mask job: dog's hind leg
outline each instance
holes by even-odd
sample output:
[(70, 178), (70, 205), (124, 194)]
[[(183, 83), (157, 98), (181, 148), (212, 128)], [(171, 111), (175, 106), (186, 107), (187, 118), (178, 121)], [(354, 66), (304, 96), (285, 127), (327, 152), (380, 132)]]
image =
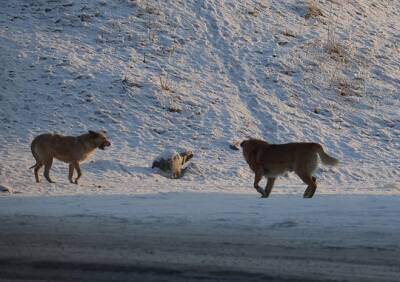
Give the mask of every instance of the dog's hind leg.
[(307, 195), (307, 198), (312, 198), (315, 192), (317, 187), (316, 179), (317, 178), (313, 176), (311, 177), (313, 182), (314, 182), (314, 186), (312, 187), (307, 187), (307, 188), (304, 194)]
[(267, 186), (266, 184), (265, 191), (265, 196), (263, 197), (269, 197), (269, 196), (271, 192), (276, 178), (268, 177)]
[(70, 182), (70, 183), (74, 183), (72, 178), (73, 178), (74, 165), (71, 163), (69, 165), (69, 169), (68, 178)]
[(254, 187), (257, 191), (258, 192), (263, 196), (261, 197), (266, 197), (265, 191), (259, 186), (259, 182), (261, 181), (263, 174), (262, 170), (259, 170), (255, 172), (254, 185)]
[(40, 169), (43, 165), (41, 162), (37, 162), (34, 167), (34, 173), (36, 182), (38, 183), (40, 182), (39, 178), (38, 173)]
[(74, 166), (77, 172), (77, 176), (74, 183), (77, 184), (78, 184), (78, 182), (79, 178), (83, 175), (82, 174), (79, 163), (77, 161), (76, 163), (75, 161)]
[(300, 178), (308, 185), (303, 195), (304, 198), (312, 198), (316, 190), (317, 186), (316, 182), (316, 178), (309, 175), (305, 173), (301, 174), (297, 173)]
[(52, 181), (49, 175), (50, 170), (52, 165), (53, 159), (54, 158), (50, 158), (45, 161), (45, 165), (44, 176), (49, 183), (54, 183), (56, 182)]

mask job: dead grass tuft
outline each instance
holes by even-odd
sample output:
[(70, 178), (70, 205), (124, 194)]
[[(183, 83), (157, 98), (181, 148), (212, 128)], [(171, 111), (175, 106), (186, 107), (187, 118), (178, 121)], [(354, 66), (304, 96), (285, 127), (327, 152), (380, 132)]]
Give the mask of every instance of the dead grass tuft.
[(341, 43), (338, 39), (335, 32), (334, 28), (330, 27), (328, 29), (327, 35), (327, 39), (324, 48), (326, 52), (330, 55), (331, 59), (344, 63), (348, 62), (352, 56), (353, 48), (352, 44), (351, 39), (346, 41), (346, 42)]
[(168, 74), (165, 75), (165, 78), (164, 76), (160, 74), (159, 78), (160, 84), (161, 89), (167, 91), (171, 91), (170, 83), (168, 79)]
[(362, 97), (362, 90), (360, 86), (360, 82), (359, 81), (342, 78), (343, 79), (339, 79), (333, 84), (336, 84), (336, 89), (338, 90), (338, 94), (343, 97)]
[(307, 11), (305, 15), (304, 16), (305, 19), (313, 18), (322, 17), (324, 16), (321, 9), (318, 7), (315, 1), (316, 0), (309, 0), (307, 3)]
[(258, 11), (254, 9), (255, 10), (248, 10), (247, 13), (252, 16), (255, 17), (259, 16), (258, 15)]

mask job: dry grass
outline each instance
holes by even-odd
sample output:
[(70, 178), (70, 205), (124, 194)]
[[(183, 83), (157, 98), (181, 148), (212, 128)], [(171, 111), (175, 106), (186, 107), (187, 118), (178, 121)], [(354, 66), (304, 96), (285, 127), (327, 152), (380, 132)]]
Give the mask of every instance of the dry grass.
[(324, 47), (325, 51), (330, 55), (331, 59), (343, 63), (347, 63), (352, 61), (352, 57), (354, 56), (355, 48), (352, 41), (351, 35), (346, 39), (339, 42), (339, 40), (336, 34), (335, 29), (331, 26), (329, 26), (328, 29), (327, 34), (327, 38)]
[(254, 9), (255, 10), (248, 10), (247, 13), (252, 16), (257, 17), (258, 15), (258, 11)]
[(157, 33), (153, 31), (148, 30), (150, 31), (148, 31), (148, 36), (150, 45), (152, 44), (156, 44), (157, 42)]
[(305, 19), (321, 17), (324, 16), (321, 9), (318, 7), (315, 1), (316, 0), (311, 0), (307, 1), (307, 11), (305, 15), (304, 16)]
[(338, 14), (333, 13), (333, 6), (332, 3), (328, 15), (328, 19), (326, 23), (327, 27), (327, 35), (326, 42), (324, 47), (325, 51), (332, 57), (330, 58), (342, 63), (347, 63), (350, 61), (354, 51), (352, 39), (351, 32), (346, 32), (348, 38), (339, 40), (337, 33), (337, 27), (341, 26), (340, 20), (338, 18)]
[(170, 83), (168, 79), (168, 74), (167, 74), (164, 76), (160, 74), (159, 78), (160, 84), (161, 89), (167, 91), (171, 91), (171, 88)]
[(341, 56), (340, 55), (341, 53), (341, 48), (337, 41), (337, 40), (334, 28), (330, 27), (328, 27), (327, 35), (327, 39), (326, 43), (325, 48), (328, 54)]
[(285, 30), (282, 34), (287, 37), (291, 37), (296, 38), (296, 36), (294, 32), (290, 31), (287, 29), (285, 29)]
[(169, 112), (176, 113), (181, 113), (182, 111), (178, 106), (174, 105), (173, 105), (169, 107), (168, 110)]
[(121, 80), (122, 86), (125, 91), (132, 90), (134, 88), (141, 88), (144, 86), (138, 82), (132, 81), (125, 75), (123, 79)]
[(351, 79), (344, 77), (340, 77), (342, 78), (337, 78), (335, 79), (337, 80), (332, 83), (334, 88), (337, 89), (337, 92), (340, 96), (345, 97), (362, 97), (363, 90), (362, 87), (363, 81), (360, 81), (356, 79), (351, 80)]

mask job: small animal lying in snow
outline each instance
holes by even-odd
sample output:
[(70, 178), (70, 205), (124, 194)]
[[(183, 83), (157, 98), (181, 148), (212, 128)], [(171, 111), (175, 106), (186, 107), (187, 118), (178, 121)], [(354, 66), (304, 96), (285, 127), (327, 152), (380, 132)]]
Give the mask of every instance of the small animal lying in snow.
[(192, 150), (183, 150), (179, 152), (175, 150), (166, 150), (159, 156), (154, 160), (152, 164), (152, 168), (157, 168), (164, 172), (168, 173), (169, 176), (174, 179), (181, 177), (183, 172), (188, 166), (190, 164), (189, 161), (193, 156)]

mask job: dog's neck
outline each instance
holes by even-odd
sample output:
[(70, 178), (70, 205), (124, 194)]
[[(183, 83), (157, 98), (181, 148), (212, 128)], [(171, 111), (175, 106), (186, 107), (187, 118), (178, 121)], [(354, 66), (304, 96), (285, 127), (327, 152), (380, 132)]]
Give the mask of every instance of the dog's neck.
[(94, 141), (89, 138), (89, 134), (85, 134), (78, 136), (78, 139), (82, 144), (85, 149), (90, 152), (94, 150), (99, 146), (93, 142)]

